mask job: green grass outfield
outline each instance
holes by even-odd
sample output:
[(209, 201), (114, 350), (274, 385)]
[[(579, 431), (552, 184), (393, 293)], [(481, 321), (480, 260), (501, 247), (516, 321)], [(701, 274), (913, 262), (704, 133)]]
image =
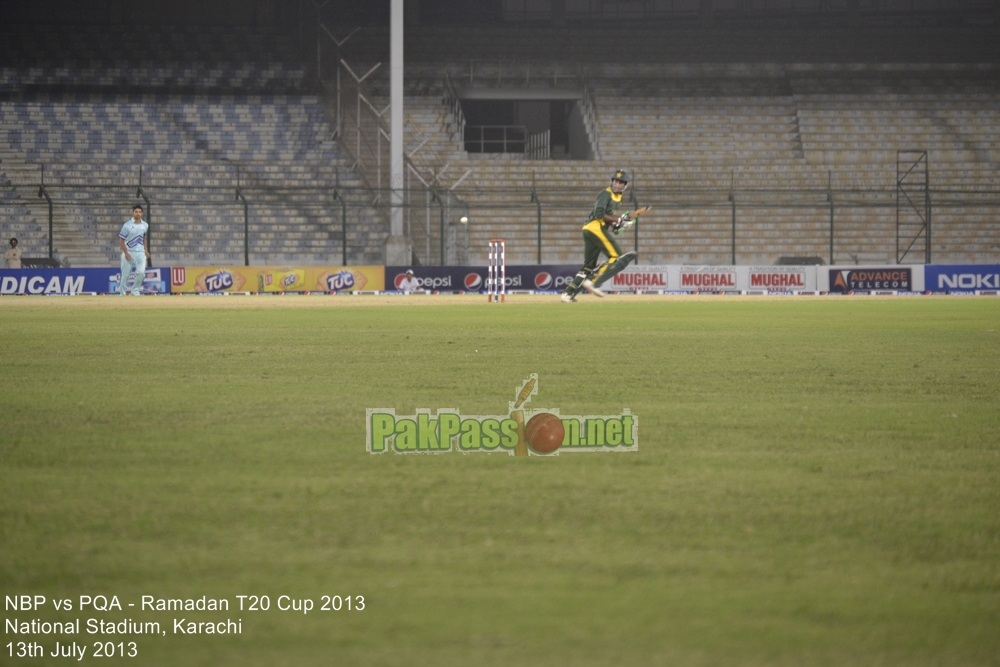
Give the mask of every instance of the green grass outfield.
[[(848, 298), (611, 297), (567, 306), (550, 297), (513, 296), (505, 305), (444, 295), (433, 299), (376, 297), (0, 298), (0, 594), (47, 596), (40, 611), (4, 610), (5, 619), (159, 621), (167, 636), (3, 636), (1, 664), (68, 664), (65, 658), (9, 659), (7, 642), (38, 641), (48, 653), (57, 641), (88, 646), (87, 662), (141, 665), (455, 665), (1000, 665), (1000, 298)], [(567, 415), (614, 414), (627, 407), (639, 416), (639, 452), (516, 458), (505, 454), (369, 455), (365, 448), (365, 408), (457, 408), (464, 414), (504, 414), (517, 386), (533, 371), (541, 378), (532, 406), (558, 408)], [(141, 612), (142, 595), (158, 598), (228, 598), (230, 612)], [(364, 611), (277, 611), (280, 595), (321, 601), (323, 596), (364, 596)], [(173, 633), (172, 620), (242, 619), (242, 635), (184, 637)], [(122, 611), (55, 611), (51, 599), (118, 595)], [(128, 661), (90, 658), (94, 640), (136, 641), (139, 656)], [(237, 595), (268, 595), (270, 611), (239, 611)]]

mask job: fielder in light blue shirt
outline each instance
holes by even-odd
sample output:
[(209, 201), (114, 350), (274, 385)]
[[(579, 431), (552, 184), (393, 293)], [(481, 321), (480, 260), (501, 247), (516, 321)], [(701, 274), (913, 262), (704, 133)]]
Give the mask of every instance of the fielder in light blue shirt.
[(146, 238), (149, 226), (143, 219), (143, 207), (137, 204), (133, 209), (133, 219), (127, 221), (123, 226), (119, 235), (119, 240), (122, 253), (121, 260), (121, 275), (119, 285), (119, 295), (126, 295), (130, 277), (133, 281), (131, 295), (139, 295), (143, 282), (149, 254)]

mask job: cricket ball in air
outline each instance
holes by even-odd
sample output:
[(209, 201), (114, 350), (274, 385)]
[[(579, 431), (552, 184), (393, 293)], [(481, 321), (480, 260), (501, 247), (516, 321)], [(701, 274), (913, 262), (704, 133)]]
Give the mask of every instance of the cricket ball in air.
[(469, 220), (468, 217), (464, 216), (463, 215), (460, 219), (460, 222), (463, 224), (467, 224)]
[(561, 446), (565, 435), (565, 430), (562, 422), (558, 416), (550, 413), (540, 413), (532, 417), (526, 425), (525, 430), (526, 440), (533, 450), (540, 453), (552, 453)]

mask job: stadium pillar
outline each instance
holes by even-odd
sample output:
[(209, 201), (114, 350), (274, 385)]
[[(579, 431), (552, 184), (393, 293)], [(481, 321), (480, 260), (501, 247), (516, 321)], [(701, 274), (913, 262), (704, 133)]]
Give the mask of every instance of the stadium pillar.
[(731, 187), (729, 195), (729, 200), (731, 204), (731, 263), (734, 267), (737, 263), (736, 252), (737, 254), (736, 238), (737, 216), (737, 212), (735, 194), (735, 171), (733, 169), (731, 179)]
[(553, 0), (551, 4), (551, 8), (552, 26), (556, 28), (564, 28), (566, 24), (566, 0)]
[(404, 168), (403, 149), (404, 138), (403, 123), (403, 70), (404, 0), (390, 0), (391, 5), (390, 28), (390, 220), (390, 235), (385, 244), (385, 261), (387, 265), (409, 265), (413, 259), (409, 240), (404, 236), (403, 199), (403, 172)]
[(861, 25), (860, 2), (859, 0), (847, 0), (846, 7), (846, 14), (848, 27), (852, 29), (858, 29)]
[(703, 28), (709, 28), (713, 26), (714, 22), (714, 7), (713, 0), (699, 0), (698, 6), (699, 10), (700, 23)]
[(122, 25), (127, 23), (127, 13), (125, 5), (125, 0), (109, 0), (106, 5), (106, 14), (108, 23), (114, 25)]
[(828, 173), (828, 185), (827, 200), (829, 204), (829, 264), (833, 266), (835, 262), (834, 243), (834, 238), (835, 231), (834, 227), (835, 221), (835, 208), (834, 199), (832, 191), (832, 169)]
[(405, 20), (406, 25), (411, 26), (420, 26), (420, 0), (405, 0), (404, 6)]

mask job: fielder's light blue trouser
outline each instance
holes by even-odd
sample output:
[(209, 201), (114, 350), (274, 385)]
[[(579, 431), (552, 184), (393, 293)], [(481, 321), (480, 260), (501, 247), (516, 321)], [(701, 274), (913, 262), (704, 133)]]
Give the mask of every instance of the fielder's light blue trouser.
[(143, 284), (146, 265), (146, 258), (144, 250), (141, 246), (136, 249), (128, 251), (132, 258), (131, 262), (126, 259), (125, 252), (121, 256), (121, 277), (119, 287), (119, 295), (126, 295), (129, 281), (133, 280), (133, 286), (131, 292), (132, 295), (139, 295)]

